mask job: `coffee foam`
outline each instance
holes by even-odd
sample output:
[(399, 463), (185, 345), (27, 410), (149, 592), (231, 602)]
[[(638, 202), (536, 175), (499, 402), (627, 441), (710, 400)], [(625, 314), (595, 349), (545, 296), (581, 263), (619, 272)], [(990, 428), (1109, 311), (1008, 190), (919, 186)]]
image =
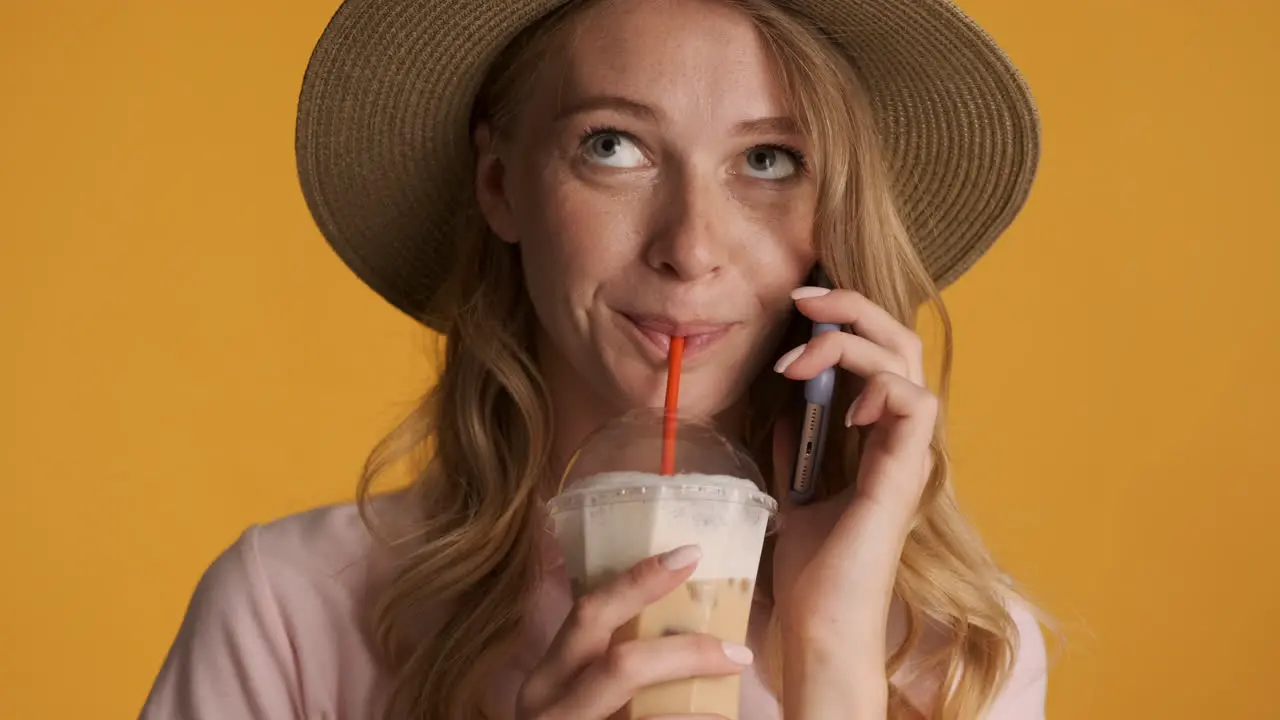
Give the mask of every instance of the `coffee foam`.
[[(757, 502), (766, 496), (750, 480), (722, 475), (686, 474), (666, 476), (637, 472), (610, 472), (586, 478), (576, 483), (566, 495), (588, 500), (579, 507), (555, 509), (553, 513), (569, 577), (589, 581), (623, 572), (642, 559), (693, 543), (700, 547), (703, 555), (691, 579), (698, 580), (756, 578), (764, 536), (772, 513)], [(592, 498), (598, 492), (605, 497)]]

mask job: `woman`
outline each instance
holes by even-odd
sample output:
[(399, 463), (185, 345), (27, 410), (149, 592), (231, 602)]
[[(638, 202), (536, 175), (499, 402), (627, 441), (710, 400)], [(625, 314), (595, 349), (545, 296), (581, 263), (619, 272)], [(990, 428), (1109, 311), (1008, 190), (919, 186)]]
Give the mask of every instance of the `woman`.
[[(936, 289), (967, 269), (1009, 223), (1024, 201), (1037, 161), (1035, 108), (1015, 70), (985, 35), (944, 0), (491, 0), (481, 3), (348, 0), (322, 37), (303, 84), (298, 127), (299, 168), (309, 204), (325, 236), (354, 271), (391, 302), (447, 335), (447, 358), (435, 392), (373, 453), (358, 506), (325, 508), (250, 530), (206, 572), (143, 714), (147, 718), (606, 718), (638, 688), (674, 678), (742, 673), (743, 718), (1041, 717), (1044, 699), (1045, 652), (1036, 623), (960, 515), (953, 496), (937, 398), (926, 387), (920, 341), (909, 328), (924, 303), (942, 310)], [(696, 547), (655, 558), (574, 605), (546, 526), (545, 503), (571, 453), (589, 431), (629, 408), (662, 404), (666, 347), (674, 335), (687, 337), (681, 408), (712, 417), (749, 446), (783, 498), (794, 453), (796, 382), (838, 365), (848, 428), (833, 433), (817, 503), (784, 509), (785, 525), (763, 560), (749, 648), (693, 634), (610, 646), (611, 631), (689, 576), (697, 562)], [(374, 496), (372, 483), (431, 452), (404, 491)], [(809, 322), (837, 323), (847, 329), (804, 344)], [(817, 268), (840, 290), (805, 285)]]

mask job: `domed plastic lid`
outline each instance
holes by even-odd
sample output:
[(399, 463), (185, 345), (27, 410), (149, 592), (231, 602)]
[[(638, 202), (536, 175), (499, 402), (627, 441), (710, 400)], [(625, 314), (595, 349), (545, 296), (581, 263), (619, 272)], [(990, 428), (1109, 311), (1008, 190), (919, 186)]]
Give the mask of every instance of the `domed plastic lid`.
[(773, 514), (777, 509), (777, 502), (765, 491), (763, 479), (755, 463), (745, 450), (716, 429), (713, 423), (703, 418), (683, 415), (676, 418), (674, 450), (675, 474), (661, 475), (663, 441), (664, 414), (662, 409), (642, 409), (627, 413), (606, 424), (586, 438), (570, 462), (562, 480), (561, 493), (549, 504), (552, 513), (579, 507), (658, 498), (714, 500), (750, 505)]

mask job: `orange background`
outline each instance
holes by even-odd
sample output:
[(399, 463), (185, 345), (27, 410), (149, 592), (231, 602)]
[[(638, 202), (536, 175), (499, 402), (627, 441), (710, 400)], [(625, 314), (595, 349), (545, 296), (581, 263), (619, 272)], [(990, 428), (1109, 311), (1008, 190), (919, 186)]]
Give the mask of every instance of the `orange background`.
[[(109, 4), (49, 0), (0, 5), (0, 464), (0, 540), (4, 545), (0, 607), (0, 718), (135, 718), (203, 567), (248, 524), (350, 496), (363, 454), (430, 380), (425, 335), (357, 282), (320, 240), (299, 197), (291, 152), (294, 101), (308, 52), (336, 4), (295, 1), (188, 3), (129, 0)], [(1280, 395), (1275, 274), (1280, 266), (1276, 127), (1279, 6), (1254, 0), (1078, 1), (966, 0), (961, 4), (1001, 40), (1032, 81), (1045, 117), (1042, 173), (1026, 213), (987, 259), (947, 293), (959, 333), (953, 423), (960, 495), (999, 557), (1062, 623), (1067, 643), (1051, 678), (1050, 715), (1062, 718), (1274, 718), (1274, 674), (1280, 669), (1276, 417)]]

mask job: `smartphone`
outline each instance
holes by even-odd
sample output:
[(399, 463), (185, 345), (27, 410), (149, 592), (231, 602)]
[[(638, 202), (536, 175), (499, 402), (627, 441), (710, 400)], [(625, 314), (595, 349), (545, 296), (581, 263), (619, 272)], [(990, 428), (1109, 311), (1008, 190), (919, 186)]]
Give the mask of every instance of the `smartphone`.
[[(805, 504), (811, 500), (815, 491), (828, 433), (835, 386), (836, 368), (830, 368), (804, 383), (804, 406), (796, 459), (791, 478), (790, 499), (793, 504)], [(824, 333), (842, 331), (839, 325), (827, 323), (814, 323), (811, 332), (811, 337), (815, 338)], [(831, 287), (820, 269), (815, 271), (814, 285), (821, 287)]]

